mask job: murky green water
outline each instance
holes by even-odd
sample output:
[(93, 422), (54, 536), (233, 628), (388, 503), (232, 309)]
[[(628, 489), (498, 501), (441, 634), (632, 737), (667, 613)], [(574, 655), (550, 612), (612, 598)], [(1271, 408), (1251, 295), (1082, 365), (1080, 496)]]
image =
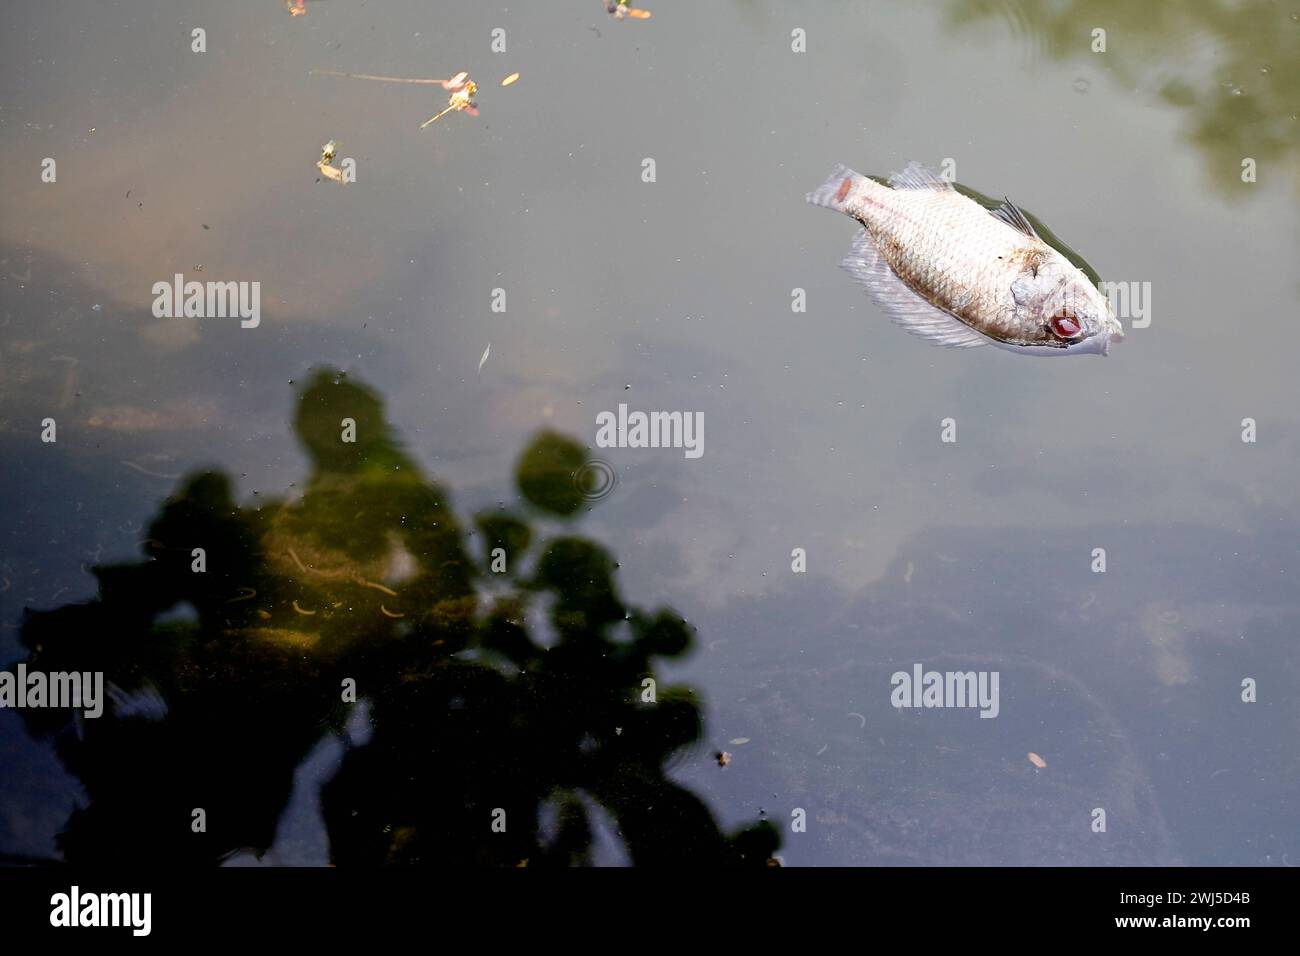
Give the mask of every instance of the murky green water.
[[(1298, 289), (1300, 3), (955, 2), (944, 4), (649, 3), (653, 19), (616, 21), (594, 0), (515, 6), (310, 0), (299, 18), (275, 0), (234, 5), (139, 1), (17, 6), (3, 13), (0, 236), (0, 445), (6, 534), (0, 547), (0, 658), (55, 670), (100, 670), (134, 702), (97, 721), (0, 709), (0, 853), (9, 858), (232, 860), (278, 862), (763, 861), (775, 850), (787, 864), (1292, 864), (1300, 860), (1297, 558), (1300, 554), (1300, 396), (1290, 332)], [(803, 202), (836, 161), (880, 175), (913, 160), (952, 170), (964, 187), (1016, 201), (1130, 296), (1127, 337), (1109, 355), (1049, 363), (996, 350), (938, 350), (894, 328), (840, 268), (854, 225)], [(934, 669), (999, 673), (1000, 711), (891, 707), (892, 673)], [(185, 280), (260, 282), (260, 320), (153, 317), (154, 283)], [(619, 408), (702, 414), (703, 448), (596, 448), (598, 415)], [(479, 117), (454, 113), (418, 130), (448, 99), (443, 89), (311, 75), (311, 69), (476, 80)], [(573, 484), (586, 448), (618, 477), (606, 495)], [(333, 138), (357, 182), (324, 182), (314, 163)], [(508, 839), (491, 841), (494, 810), (506, 810)], [(192, 835), (192, 808), (208, 809), (208, 833)]]

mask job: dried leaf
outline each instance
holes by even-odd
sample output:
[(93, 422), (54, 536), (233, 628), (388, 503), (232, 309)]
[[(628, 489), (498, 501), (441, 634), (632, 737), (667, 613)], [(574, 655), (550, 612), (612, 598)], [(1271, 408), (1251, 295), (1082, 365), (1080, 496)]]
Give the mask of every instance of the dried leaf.
[(1040, 769), (1045, 769), (1047, 765), (1046, 761), (1036, 753), (1030, 752), (1027, 756), (1029, 761), (1036, 767)]

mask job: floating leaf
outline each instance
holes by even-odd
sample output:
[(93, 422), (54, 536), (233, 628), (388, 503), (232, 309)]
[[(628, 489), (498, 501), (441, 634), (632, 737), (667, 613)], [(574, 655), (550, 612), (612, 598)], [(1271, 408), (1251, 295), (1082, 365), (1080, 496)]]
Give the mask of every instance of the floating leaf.
[(487, 347), (482, 354), (482, 355), (478, 364), (478, 370), (480, 373), (482, 368), (488, 359), (490, 352), (490, 342)]
[(1032, 752), (1027, 755), (1029, 761), (1036, 767), (1040, 769), (1045, 769), (1047, 765), (1046, 761), (1037, 754)]
[(502, 87), (507, 87), (511, 85), (519, 79), (520, 74), (517, 72), (511, 74), (502, 80), (501, 83)]

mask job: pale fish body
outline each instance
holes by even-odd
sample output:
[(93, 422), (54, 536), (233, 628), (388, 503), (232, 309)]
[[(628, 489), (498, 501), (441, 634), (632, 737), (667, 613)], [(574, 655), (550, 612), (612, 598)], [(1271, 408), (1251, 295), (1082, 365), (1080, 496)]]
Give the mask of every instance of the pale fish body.
[(863, 224), (843, 265), (865, 285), (869, 294), (894, 321), (908, 331), (941, 345), (964, 347), (992, 344), (1027, 355), (1107, 354), (1110, 342), (1123, 339), (1123, 331), (1106, 298), (1084, 273), (1036, 234), (1031, 224), (1009, 200), (992, 212), (953, 189), (951, 184), (915, 162), (884, 185), (838, 165), (823, 185), (807, 197), (809, 202), (842, 212)]

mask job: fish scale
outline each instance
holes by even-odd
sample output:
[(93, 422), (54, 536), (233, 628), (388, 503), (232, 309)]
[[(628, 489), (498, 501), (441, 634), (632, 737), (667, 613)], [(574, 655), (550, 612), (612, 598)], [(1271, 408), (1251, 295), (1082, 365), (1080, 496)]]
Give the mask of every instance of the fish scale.
[(992, 265), (1048, 247), (1040, 241), (1030, 240), (992, 218), (984, 208), (958, 192), (932, 193), (891, 190), (865, 178), (858, 188), (875, 195), (857, 197), (855, 211), (891, 267), (913, 288), (919, 290), (931, 302), (976, 327), (986, 324), (997, 327), (1004, 337), (1014, 334), (1014, 300), (1003, 270)]

